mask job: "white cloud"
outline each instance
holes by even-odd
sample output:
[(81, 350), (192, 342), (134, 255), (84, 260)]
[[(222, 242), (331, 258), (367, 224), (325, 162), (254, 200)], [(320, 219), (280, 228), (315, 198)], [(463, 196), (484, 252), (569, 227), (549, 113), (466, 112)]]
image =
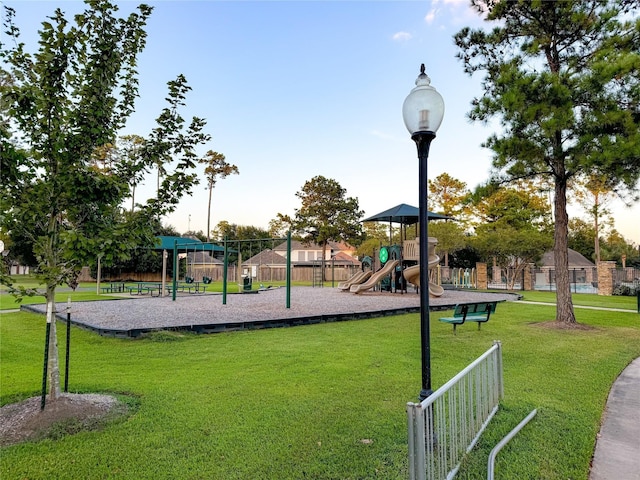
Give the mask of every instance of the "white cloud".
[(398, 32), (393, 35), (393, 40), (398, 41), (407, 41), (411, 39), (412, 37), (411, 33), (405, 32)]
[(425, 22), (428, 24), (431, 24), (435, 18), (435, 17), (438, 10), (439, 9), (433, 8), (426, 14), (425, 18)]
[(469, 4), (469, 0), (431, 0), (431, 8), (424, 17), (425, 23), (432, 24), (437, 17), (442, 21), (448, 24), (457, 25), (481, 22), (482, 17), (478, 15), (478, 12)]

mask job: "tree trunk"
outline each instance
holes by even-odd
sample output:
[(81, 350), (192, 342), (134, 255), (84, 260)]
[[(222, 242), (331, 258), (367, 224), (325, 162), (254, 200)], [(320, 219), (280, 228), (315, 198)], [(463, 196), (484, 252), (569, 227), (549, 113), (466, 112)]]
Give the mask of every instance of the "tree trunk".
[(556, 177), (554, 207), (555, 211), (554, 248), (554, 256), (556, 279), (556, 292), (557, 302), (556, 321), (567, 323), (576, 323), (571, 294), (568, 259), (568, 216), (566, 206), (566, 179)]
[(594, 224), (595, 234), (594, 245), (596, 261), (596, 266), (600, 261), (600, 256), (599, 233), (599, 219), (598, 217), (597, 204), (596, 207), (594, 218)]
[(211, 233), (210, 225), (211, 211), (212, 191), (213, 187), (211, 186), (210, 185), (209, 190), (208, 206), (207, 219), (207, 242), (210, 242), (210, 231)]
[(322, 280), (322, 285), (324, 285), (325, 275), (325, 257), (326, 253), (327, 241), (322, 242), (322, 258), (321, 262)]
[(46, 321), (50, 326), (50, 334), (48, 348), (49, 401), (54, 403), (61, 393), (60, 375), (58, 357), (58, 351), (56, 327), (55, 304), (55, 287), (48, 286), (46, 295), (47, 309)]

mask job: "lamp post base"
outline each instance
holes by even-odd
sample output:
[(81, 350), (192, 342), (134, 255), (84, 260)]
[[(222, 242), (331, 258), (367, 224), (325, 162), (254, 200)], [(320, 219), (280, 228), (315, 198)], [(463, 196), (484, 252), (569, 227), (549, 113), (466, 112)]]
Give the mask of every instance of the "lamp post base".
[(419, 401), (421, 402), (430, 396), (433, 392), (431, 389), (422, 389), (419, 394)]

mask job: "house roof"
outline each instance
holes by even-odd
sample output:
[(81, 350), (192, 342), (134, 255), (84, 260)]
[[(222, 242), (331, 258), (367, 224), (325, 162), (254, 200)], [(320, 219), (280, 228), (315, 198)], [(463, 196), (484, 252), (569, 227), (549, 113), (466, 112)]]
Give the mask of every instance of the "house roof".
[(352, 256), (344, 252), (339, 252), (333, 256), (332, 259), (335, 263), (342, 264), (347, 264), (360, 266), (362, 264), (359, 260)]
[[(568, 251), (568, 262), (570, 267), (592, 267), (596, 265), (591, 261), (578, 252), (569, 248)], [(553, 252), (552, 250), (545, 253), (542, 258), (541, 261), (542, 266), (551, 267), (555, 266), (555, 261)]]
[(266, 249), (261, 252), (255, 255), (242, 263), (242, 265), (286, 265), (286, 258), (270, 249)]
[[(321, 250), (323, 246), (313, 243), (305, 243), (301, 241), (291, 239), (291, 250)], [(336, 251), (341, 251), (346, 248), (350, 249), (353, 248), (341, 242), (328, 241), (327, 244), (330, 249)], [(286, 241), (274, 247), (274, 251), (286, 251), (287, 247), (287, 243)]]
[(220, 265), (224, 263), (221, 260), (212, 256), (210, 252), (196, 251), (194, 252), (192, 251), (187, 253), (188, 261), (190, 263), (201, 265)]

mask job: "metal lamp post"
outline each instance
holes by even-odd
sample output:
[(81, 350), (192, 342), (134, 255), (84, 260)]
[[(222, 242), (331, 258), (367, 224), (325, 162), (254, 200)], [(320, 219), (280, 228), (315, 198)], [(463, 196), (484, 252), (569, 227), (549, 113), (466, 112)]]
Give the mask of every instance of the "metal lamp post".
[(426, 75), (424, 63), (420, 69), (420, 74), (415, 82), (416, 87), (412, 89), (403, 104), (403, 119), (406, 126), (417, 146), (419, 165), (419, 232), (420, 292), (421, 349), (422, 363), (422, 388), (419, 395), (421, 402), (432, 393), (431, 382), (429, 306), (428, 237), (427, 210), (427, 163), (430, 145), (442, 121), (444, 113), (444, 102), (440, 94), (430, 84), (430, 78)]

